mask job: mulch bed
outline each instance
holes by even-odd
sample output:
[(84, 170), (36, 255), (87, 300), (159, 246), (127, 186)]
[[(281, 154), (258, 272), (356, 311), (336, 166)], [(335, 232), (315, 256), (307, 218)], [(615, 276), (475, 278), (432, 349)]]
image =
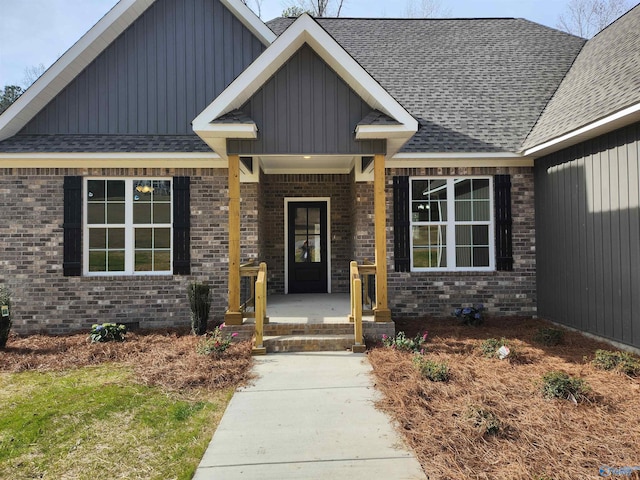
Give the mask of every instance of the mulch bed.
[[(533, 340), (539, 328), (552, 326), (540, 320), (521, 318), (493, 318), (478, 327), (460, 325), (456, 320), (422, 319), (397, 323), (396, 331), (405, 331), (409, 337), (428, 330), (429, 340), (426, 357), (448, 363), (452, 377), (447, 383), (435, 383), (421, 377), (412, 363), (412, 354), (381, 347), (371, 349), (368, 356), (374, 368), (377, 386), (384, 394), (378, 406), (393, 416), (406, 440), (415, 451), (429, 479), (598, 479), (601, 466), (619, 467), (640, 465), (640, 379), (595, 369), (590, 362), (596, 349), (616, 350), (612, 346), (589, 339), (578, 333), (566, 331), (563, 344), (556, 346), (541, 346)], [(576, 405), (568, 400), (549, 400), (542, 397), (540, 390), (542, 376), (553, 369), (586, 379), (592, 390), (587, 401)], [(485, 358), (479, 347), (484, 339), (506, 337), (517, 354), (513, 359)], [(479, 411), (499, 421), (498, 433), (490, 433), (477, 415)]]
[(0, 351), (0, 371), (8, 372), (37, 371), (55, 371), (101, 364), (107, 362), (117, 362), (131, 366), (138, 380), (143, 384), (157, 386), (173, 391), (191, 388), (219, 389), (242, 384), (250, 378), (251, 356), (251, 345), (248, 341), (235, 344), (218, 357), (211, 355), (200, 355), (196, 353), (196, 346), (200, 338), (180, 330), (133, 332), (128, 333), (124, 342), (90, 343), (87, 333), (64, 336), (33, 335), (23, 337), (11, 336), (5, 349)]

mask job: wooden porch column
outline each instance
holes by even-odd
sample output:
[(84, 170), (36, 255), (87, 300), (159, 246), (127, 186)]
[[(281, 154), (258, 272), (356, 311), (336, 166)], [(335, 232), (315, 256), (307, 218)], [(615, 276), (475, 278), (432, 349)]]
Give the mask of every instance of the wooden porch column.
[(228, 189), (229, 193), (228, 200), (229, 204), (228, 219), (228, 237), (229, 241), (228, 246), (229, 267), (228, 280), (228, 309), (225, 315), (225, 323), (228, 325), (242, 325), (242, 314), (240, 310), (240, 186), (239, 155), (229, 155), (228, 160), (229, 164), (228, 171)]
[(374, 156), (374, 206), (375, 228), (375, 253), (376, 275), (376, 305), (374, 309), (374, 319), (378, 322), (387, 322), (391, 320), (391, 312), (388, 307), (387, 290), (387, 267), (386, 244), (386, 217), (385, 194), (385, 156), (379, 154)]

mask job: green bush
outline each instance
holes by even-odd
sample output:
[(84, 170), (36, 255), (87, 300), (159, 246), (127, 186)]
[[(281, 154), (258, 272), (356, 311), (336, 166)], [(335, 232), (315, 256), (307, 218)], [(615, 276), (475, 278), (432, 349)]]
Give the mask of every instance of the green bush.
[(227, 350), (232, 343), (232, 339), (238, 335), (237, 333), (223, 334), (222, 330), (226, 327), (224, 323), (210, 332), (208, 332), (200, 341), (196, 347), (197, 353), (203, 355), (220, 355)]
[(503, 346), (508, 346), (508, 342), (503, 336), (501, 339), (491, 338), (484, 340), (481, 345), (481, 351), (485, 357), (494, 358), (498, 357), (497, 350)]
[(194, 282), (189, 284), (188, 291), (188, 296), (191, 312), (191, 319), (192, 333), (196, 335), (202, 335), (206, 333), (211, 304), (210, 295), (210, 286), (202, 283)]
[(7, 342), (12, 324), (10, 294), (9, 290), (4, 286), (0, 286), (0, 348), (4, 348)]
[(640, 360), (629, 353), (618, 351), (596, 350), (595, 357), (592, 362), (595, 367), (602, 370), (615, 370), (630, 376), (640, 376)]
[(479, 429), (483, 434), (492, 435), (496, 435), (500, 432), (502, 425), (498, 417), (492, 412), (476, 406), (470, 406), (467, 411), (466, 417), (471, 421), (474, 427)]
[(90, 338), (92, 343), (114, 341), (125, 341), (126, 326), (121, 324), (109, 323), (103, 323), (102, 325), (94, 324), (91, 329)]
[(587, 393), (591, 390), (585, 380), (578, 378), (574, 378), (563, 372), (559, 371), (552, 371), (545, 374), (542, 379), (542, 393), (545, 398), (553, 398), (570, 399), (573, 397), (577, 402), (582, 401), (587, 399)]
[(450, 376), (450, 372), (447, 364), (430, 360), (421, 355), (416, 355), (414, 358), (414, 364), (422, 376), (434, 382), (445, 382), (449, 380)]
[(405, 351), (420, 353), (424, 353), (426, 348), (425, 344), (427, 343), (428, 331), (423, 334), (418, 334), (413, 338), (407, 338), (403, 331), (397, 333), (394, 337), (390, 337), (385, 334), (382, 335), (382, 342), (385, 347)]
[(545, 346), (555, 346), (563, 343), (564, 339), (564, 331), (560, 329), (543, 327), (538, 329), (534, 337), (534, 341), (541, 344)]

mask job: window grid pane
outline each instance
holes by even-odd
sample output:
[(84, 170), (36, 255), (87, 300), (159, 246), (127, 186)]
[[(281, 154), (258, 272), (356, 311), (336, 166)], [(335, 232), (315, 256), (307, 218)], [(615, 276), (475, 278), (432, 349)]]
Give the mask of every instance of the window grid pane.
[(87, 249), (87, 272), (106, 273), (171, 272), (172, 230), (172, 182), (168, 180), (124, 179), (88, 179), (86, 185), (87, 239), (85, 245)]
[[(445, 179), (411, 179), (410, 219), (412, 226), (412, 268), (424, 269), (433, 268), (470, 269), (491, 267), (491, 252), (490, 237), (492, 218), (491, 181), (487, 178), (449, 178)], [(448, 205), (447, 192), (453, 197), (453, 205)], [(450, 265), (447, 264), (447, 250), (451, 251)], [(452, 234), (447, 238), (446, 232), (449, 227)], [(448, 221), (448, 212), (453, 216)]]

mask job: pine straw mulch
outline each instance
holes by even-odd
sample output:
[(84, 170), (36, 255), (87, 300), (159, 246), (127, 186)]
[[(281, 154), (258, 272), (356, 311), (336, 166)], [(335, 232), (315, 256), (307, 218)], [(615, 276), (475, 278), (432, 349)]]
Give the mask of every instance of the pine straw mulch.
[(200, 338), (181, 330), (128, 332), (124, 342), (89, 343), (87, 333), (64, 336), (35, 335), (20, 337), (11, 335), (5, 349), (0, 349), (0, 371), (6, 372), (39, 371), (57, 371), (112, 362), (124, 364), (132, 368), (137, 380), (146, 385), (158, 386), (171, 391), (198, 388), (209, 390), (226, 388), (243, 384), (250, 378), (251, 356), (251, 345), (248, 341), (235, 344), (218, 357), (196, 354), (196, 346)]
[[(489, 319), (480, 327), (462, 326), (455, 320), (424, 319), (397, 323), (396, 330), (411, 336), (429, 330), (429, 344), (426, 357), (449, 364), (452, 378), (446, 383), (435, 383), (421, 378), (412, 364), (412, 354), (379, 347), (369, 351), (377, 386), (384, 393), (379, 407), (393, 416), (406, 440), (415, 451), (429, 479), (549, 479), (568, 480), (601, 478), (598, 471), (601, 466), (622, 467), (640, 466), (640, 379), (595, 369), (590, 363), (596, 349), (616, 350), (612, 346), (595, 341), (575, 332), (566, 331), (563, 344), (551, 347), (542, 346), (533, 341), (538, 328), (552, 326), (540, 320), (517, 318)], [(567, 400), (546, 400), (540, 393), (541, 377), (550, 370), (559, 370), (585, 379), (592, 389), (588, 401), (576, 405)], [(518, 354), (513, 360), (485, 358), (479, 348), (484, 339), (507, 337)], [(487, 418), (497, 418), (501, 425), (497, 434), (490, 434), (481, 418), (469, 413), (483, 411)]]

